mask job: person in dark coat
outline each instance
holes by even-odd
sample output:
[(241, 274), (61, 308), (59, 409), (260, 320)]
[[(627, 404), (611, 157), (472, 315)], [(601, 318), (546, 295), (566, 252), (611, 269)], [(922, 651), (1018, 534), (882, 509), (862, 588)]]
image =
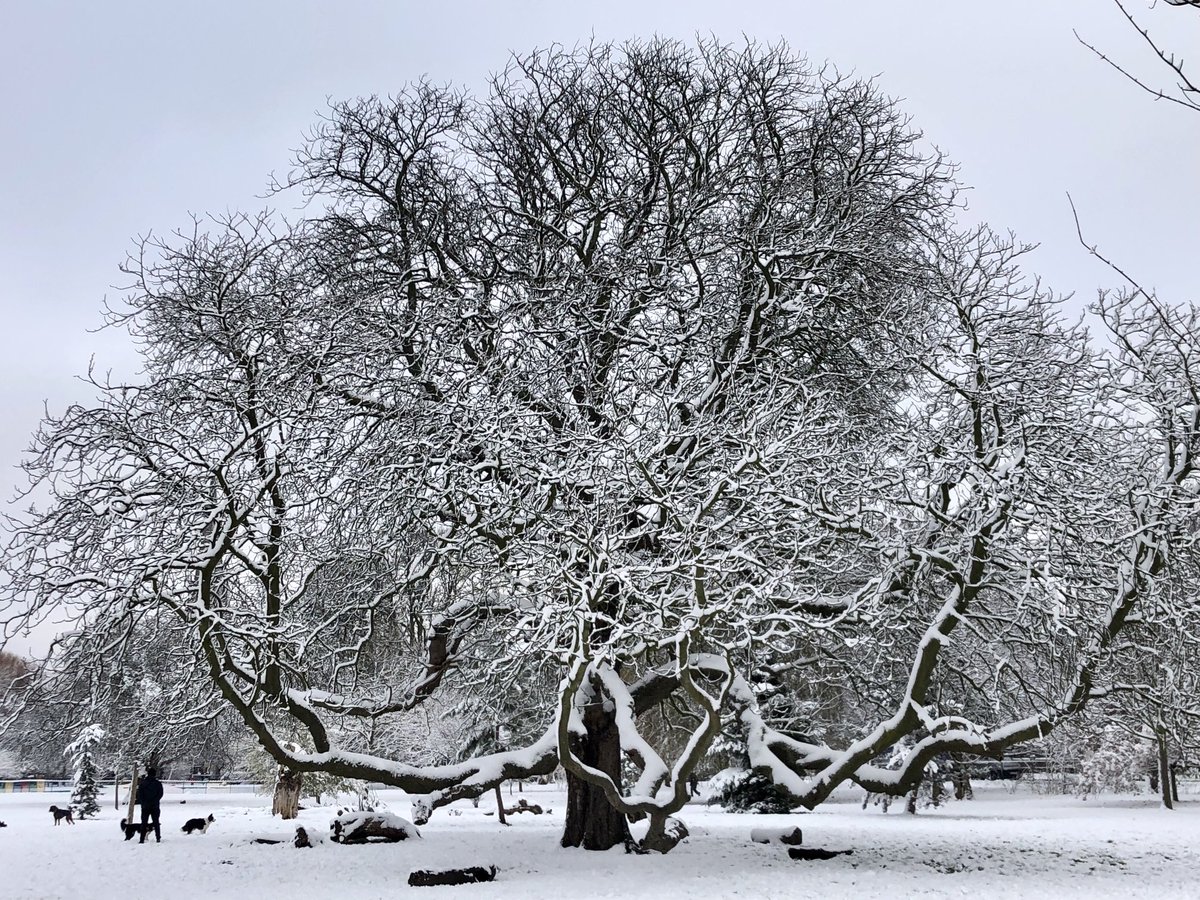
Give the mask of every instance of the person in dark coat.
[(136, 801), (141, 810), (141, 821), (142, 829), (139, 843), (145, 843), (148, 823), (152, 820), (156, 842), (161, 842), (160, 809), (163, 787), (161, 783), (156, 777), (156, 770), (152, 767), (147, 767), (146, 774), (139, 782), (136, 794)]

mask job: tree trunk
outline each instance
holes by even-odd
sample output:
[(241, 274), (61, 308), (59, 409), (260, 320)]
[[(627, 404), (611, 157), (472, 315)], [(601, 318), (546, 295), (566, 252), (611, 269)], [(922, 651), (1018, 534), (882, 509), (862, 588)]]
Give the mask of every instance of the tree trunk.
[(1175, 802), (1179, 802), (1180, 798), (1179, 797), (1177, 777), (1177, 764), (1171, 764), (1169, 768), (1170, 773), (1171, 791), (1172, 798)]
[(683, 822), (675, 817), (651, 814), (648, 830), (641, 844), (641, 851), (646, 852), (657, 852), (665, 854), (675, 847), (678, 843), (689, 835), (688, 830)]
[(272, 815), (279, 814), (284, 820), (293, 819), (298, 816), (300, 795), (302, 783), (302, 773), (286, 771), (282, 771), (278, 777), (273, 799)]
[(970, 773), (966, 763), (959, 756), (952, 756), (953, 765), (952, 780), (956, 800), (973, 799), (973, 787), (971, 782)]
[(127, 811), (126, 822), (133, 824), (136, 820), (134, 816), (134, 808), (136, 804), (136, 796), (139, 783), (139, 765), (135, 762), (132, 768), (131, 782), (129, 799)]
[(501, 789), (501, 785), (497, 784), (495, 788), (495, 792), (497, 807), (497, 815), (499, 823), (503, 825), (507, 825), (506, 814)]
[(1173, 804), (1171, 788), (1171, 774), (1169, 766), (1168, 751), (1165, 731), (1160, 729), (1156, 731), (1158, 758), (1158, 779), (1163, 806), (1167, 809), (1173, 809)]
[[(565, 847), (580, 847), (591, 850), (606, 850), (631, 840), (626, 817), (609, 803), (602, 788), (577, 778), (568, 771), (567, 776), (568, 791), (566, 820), (561, 845)], [(588, 705), (582, 718), (588, 734), (582, 738), (572, 737), (574, 752), (581, 761), (610, 775), (619, 788), (621, 784), (621, 750), (620, 737), (613, 712), (604, 710), (602, 703)]]

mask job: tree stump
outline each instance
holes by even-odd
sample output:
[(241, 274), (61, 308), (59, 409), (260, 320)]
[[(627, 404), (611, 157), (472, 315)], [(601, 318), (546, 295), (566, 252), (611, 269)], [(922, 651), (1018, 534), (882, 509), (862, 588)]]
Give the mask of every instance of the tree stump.
[(495, 866), (475, 866), (466, 868), (443, 870), (416, 870), (409, 875), (408, 882), (409, 886), (447, 886), (486, 882), (490, 882), (494, 880), (498, 870)]
[(665, 854), (675, 847), (680, 841), (688, 837), (689, 832), (684, 822), (676, 817), (668, 816), (661, 820), (652, 815), (650, 826), (639, 847), (642, 852), (657, 852)]
[(411, 838), (420, 838), (419, 831), (414, 824), (394, 814), (386, 813), (356, 813), (347, 814), (334, 819), (330, 826), (331, 830), (330, 841), (343, 844), (356, 844), (398, 842)]
[[(432, 803), (428, 797), (417, 797), (412, 800), (411, 807), (411, 813), (413, 822), (419, 826), (428, 822), (432, 813)], [(478, 806), (478, 796), (472, 799), (474, 805)]]

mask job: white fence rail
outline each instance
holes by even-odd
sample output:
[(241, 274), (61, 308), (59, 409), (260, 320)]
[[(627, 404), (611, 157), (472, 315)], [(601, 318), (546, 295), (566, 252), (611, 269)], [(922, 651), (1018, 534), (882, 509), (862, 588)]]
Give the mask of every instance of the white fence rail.
[[(203, 793), (226, 794), (253, 793), (262, 789), (260, 784), (242, 782), (173, 780), (163, 781), (165, 788), (186, 793)], [(0, 781), (0, 793), (70, 792), (72, 788), (72, 782), (68, 780), (38, 779), (13, 779)], [(99, 786), (101, 793), (113, 790), (113, 782), (101, 782)], [(128, 781), (121, 781), (122, 789), (128, 790)]]

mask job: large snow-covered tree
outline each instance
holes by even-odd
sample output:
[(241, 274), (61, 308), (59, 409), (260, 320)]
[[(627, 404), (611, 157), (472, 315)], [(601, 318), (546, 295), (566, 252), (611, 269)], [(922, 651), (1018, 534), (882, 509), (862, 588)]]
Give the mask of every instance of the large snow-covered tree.
[[(1105, 352), (1059, 320), (1055, 298), (1019, 273), (1020, 247), (985, 230), (955, 231), (952, 173), (873, 84), (831, 76), (786, 50), (652, 42), (518, 56), (482, 99), (421, 83), (394, 96), (338, 103), (301, 151), (287, 186), (314, 198), (304, 222), (238, 215), (139, 248), (125, 305), (111, 313), (142, 349), (146, 376), (139, 384), (100, 384), (101, 400), (46, 422), (28, 469), (50, 503), (15, 522), (5, 563), (10, 617), (73, 610), (80, 626), (58, 642), (48, 678), (89, 678), (97, 704), (118, 695), (117, 660), (138, 657), (165, 635), (181, 695), (230, 707), (282, 767), (400, 785), (437, 806), (564, 765), (570, 782), (564, 843), (601, 850), (630, 840), (629, 821), (649, 820), (642, 847), (668, 851), (690, 775), (722, 729), (794, 803), (815, 806), (848, 779), (895, 795), (910, 791), (931, 759), (943, 752), (993, 754), (1047, 732), (1115, 685), (1102, 676), (1118, 634), (1160, 577), (1191, 493), (1198, 389), (1191, 364), (1199, 330), (1186, 314), (1129, 296), (1098, 308), (1115, 349)], [(508, 729), (505, 747), (453, 763), (404, 739), (404, 725), (429, 704)], [(638, 719), (668, 701), (687, 732), (654, 746)], [(874, 761), (902, 741), (908, 749), (892, 768)]]

